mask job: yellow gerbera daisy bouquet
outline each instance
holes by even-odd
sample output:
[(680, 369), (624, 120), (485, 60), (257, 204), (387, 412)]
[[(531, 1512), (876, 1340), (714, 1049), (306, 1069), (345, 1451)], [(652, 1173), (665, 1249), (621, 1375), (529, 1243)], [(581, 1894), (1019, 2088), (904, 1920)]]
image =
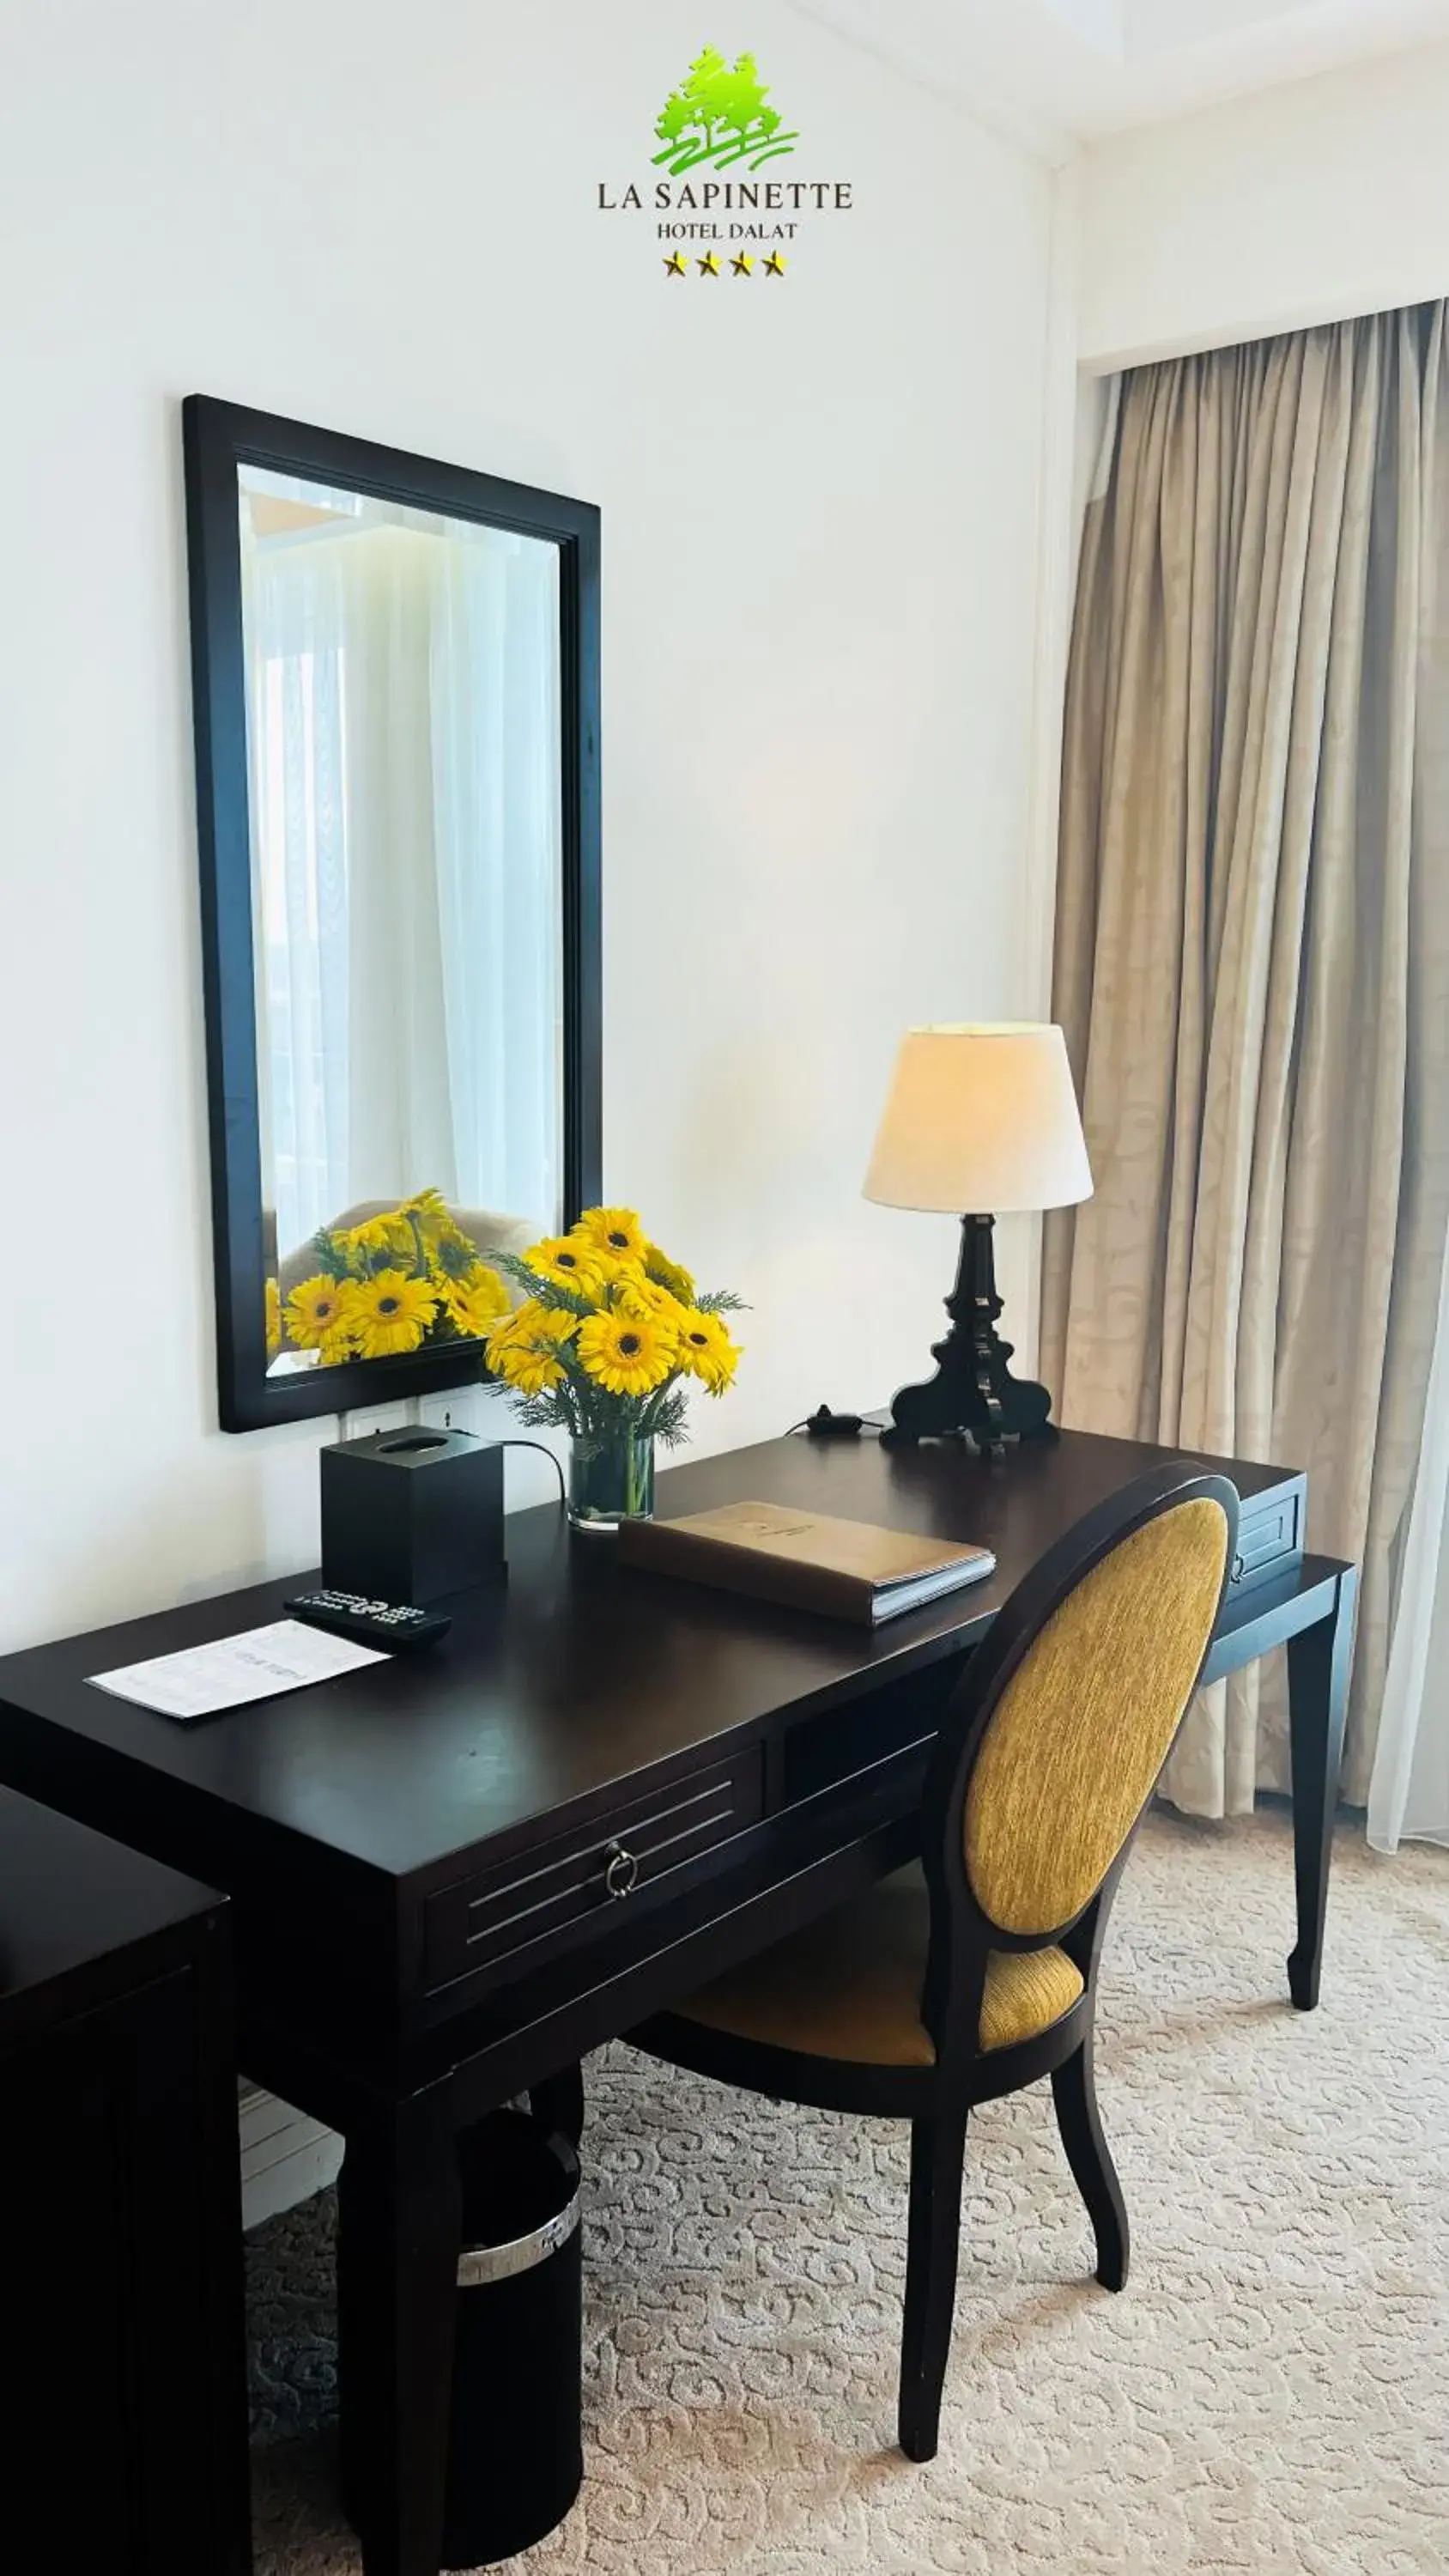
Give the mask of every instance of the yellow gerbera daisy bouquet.
[(269, 1347), (317, 1351), (321, 1365), (335, 1365), (352, 1358), (379, 1359), (441, 1342), (483, 1339), (513, 1303), (500, 1273), (480, 1258), (475, 1244), (456, 1223), (437, 1189), (426, 1189), (352, 1229), (322, 1228), (312, 1240), (318, 1270), (268, 1310)]
[(588, 1209), (567, 1235), (542, 1240), (519, 1257), (498, 1256), (498, 1267), (523, 1294), (516, 1310), (495, 1320), (487, 1334), (488, 1369), (513, 1392), (524, 1420), (534, 1427), (566, 1430), (573, 1440), (571, 1510), (576, 1521), (601, 1528), (652, 1509), (654, 1443), (675, 1444), (685, 1437), (690, 1386), (721, 1397), (733, 1381), (741, 1351), (723, 1318), (743, 1304), (729, 1291), (705, 1292), (647, 1236), (635, 1211), (623, 1208)]

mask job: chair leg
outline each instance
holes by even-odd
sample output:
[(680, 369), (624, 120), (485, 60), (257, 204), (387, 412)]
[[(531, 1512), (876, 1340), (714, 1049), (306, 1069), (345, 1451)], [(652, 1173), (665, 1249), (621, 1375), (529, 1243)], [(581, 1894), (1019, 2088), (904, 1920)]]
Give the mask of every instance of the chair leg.
[(1121, 2187), (1102, 2128), (1096, 2096), (1092, 2055), (1092, 2039), (1090, 2034), (1077, 2051), (1053, 2072), (1051, 2080), (1058, 2123), (1068, 2162), (1092, 2223), (1097, 2251), (1097, 2281), (1115, 2292), (1124, 2288), (1128, 2276), (1130, 2243), (1128, 2218)]
[(919, 2119), (912, 2123), (907, 2265), (898, 2413), (900, 2447), (913, 2462), (928, 2462), (936, 2453), (942, 2392), (953, 2328), (967, 2115), (964, 2111), (943, 2117)]

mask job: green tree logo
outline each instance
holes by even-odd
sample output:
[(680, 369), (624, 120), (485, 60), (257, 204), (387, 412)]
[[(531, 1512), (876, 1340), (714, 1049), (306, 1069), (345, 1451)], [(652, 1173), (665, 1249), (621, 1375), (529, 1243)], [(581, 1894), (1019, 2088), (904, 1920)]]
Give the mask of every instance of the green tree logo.
[(685, 81), (670, 94), (654, 127), (663, 147), (654, 157), (654, 165), (666, 164), (677, 175), (707, 160), (722, 168), (744, 160), (753, 171), (769, 160), (791, 152), (800, 138), (796, 130), (784, 131), (780, 112), (770, 105), (753, 54), (741, 53), (732, 67), (717, 49), (707, 46), (691, 65)]

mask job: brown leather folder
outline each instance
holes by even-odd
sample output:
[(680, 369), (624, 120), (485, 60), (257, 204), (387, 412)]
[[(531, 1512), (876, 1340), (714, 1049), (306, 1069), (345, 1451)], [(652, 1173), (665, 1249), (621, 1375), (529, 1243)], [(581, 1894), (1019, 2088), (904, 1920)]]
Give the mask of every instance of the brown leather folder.
[(621, 1562), (646, 1570), (729, 1589), (871, 1627), (991, 1574), (995, 1556), (979, 1546), (890, 1529), (768, 1502), (743, 1501), (672, 1520), (626, 1520), (619, 1526), (618, 1545)]

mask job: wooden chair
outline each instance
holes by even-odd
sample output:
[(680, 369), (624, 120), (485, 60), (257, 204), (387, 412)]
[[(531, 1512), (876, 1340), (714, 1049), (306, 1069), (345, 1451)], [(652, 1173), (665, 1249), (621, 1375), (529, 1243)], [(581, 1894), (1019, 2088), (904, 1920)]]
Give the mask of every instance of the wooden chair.
[(972, 2108), (1050, 2075), (1064, 2151), (1094, 2228), (1098, 2281), (1116, 2291), (1126, 2283), (1128, 2216), (1098, 2115), (1092, 2069), (1096, 1980), (1110, 1904), (1136, 1829), (1202, 1670), (1236, 1543), (1238, 1496), (1228, 1481), (1177, 1461), (1135, 1481), (1075, 1525), (1010, 1596), (967, 1668), (943, 1724), (924, 1793), (920, 1860), (702, 1988), (677, 2009), (630, 2033), (632, 2044), (663, 2060), (776, 2099), (911, 2122), (908, 2248), (899, 2397), (900, 2446), (916, 2462), (933, 2457), (952, 2331), (965, 2145)]

